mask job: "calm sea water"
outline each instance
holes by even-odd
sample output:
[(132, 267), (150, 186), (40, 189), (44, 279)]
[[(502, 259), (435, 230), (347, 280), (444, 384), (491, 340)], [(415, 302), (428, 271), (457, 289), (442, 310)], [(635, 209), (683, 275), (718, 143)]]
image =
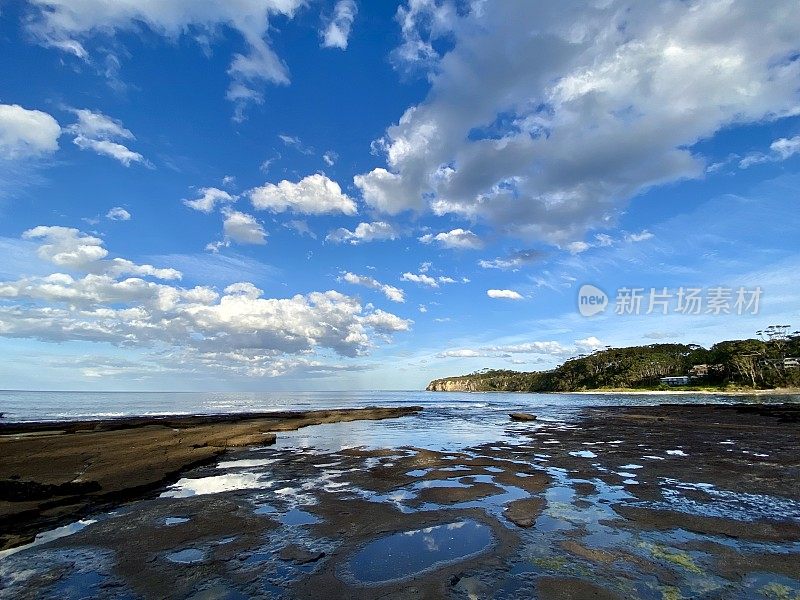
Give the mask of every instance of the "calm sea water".
[(452, 410), (497, 411), (506, 412), (512, 409), (529, 409), (553, 415), (588, 406), (631, 405), (651, 405), (666, 402), (683, 403), (730, 402), (773, 402), (800, 401), (800, 396), (761, 396), (757, 397), (701, 394), (694, 395), (566, 394), (477, 393), (440, 393), (420, 391), (238, 392), (119, 392), (0, 391), (0, 410), (8, 421), (53, 420), (76, 419), (92, 417), (107, 418), (126, 416), (179, 414), (208, 414), (385, 406), (420, 405), (430, 409)]
[(800, 396), (653, 395), (476, 393), (438, 393), (421, 391), (287, 392), (222, 393), (54, 392), (0, 391), (0, 409), (6, 421), (61, 420), (95, 417), (106, 418), (137, 415), (192, 414), (211, 414), (244, 412), (415, 405), (424, 406), (423, 412), (414, 416), (377, 422), (370, 421), (324, 425), (279, 435), (279, 445), (339, 448), (356, 445), (379, 447), (410, 445), (433, 448), (455, 448), (491, 441), (509, 440), (515, 438), (515, 426), (509, 422), (508, 413), (514, 411), (530, 411), (545, 419), (568, 420), (584, 407), (619, 405), (652, 405), (667, 402), (681, 403), (734, 402), (800, 402)]

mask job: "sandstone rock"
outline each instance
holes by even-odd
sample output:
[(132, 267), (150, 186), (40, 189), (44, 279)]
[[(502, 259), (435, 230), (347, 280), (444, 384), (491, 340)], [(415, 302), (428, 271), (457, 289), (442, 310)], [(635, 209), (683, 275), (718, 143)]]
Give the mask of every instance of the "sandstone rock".
[(530, 413), (518, 412), (510, 413), (511, 420), (515, 421), (524, 422), (533, 421), (537, 419), (536, 415)]

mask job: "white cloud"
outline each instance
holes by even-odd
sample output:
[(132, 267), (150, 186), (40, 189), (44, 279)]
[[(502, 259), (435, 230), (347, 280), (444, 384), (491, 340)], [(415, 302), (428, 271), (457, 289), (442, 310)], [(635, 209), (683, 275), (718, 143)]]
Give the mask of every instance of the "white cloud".
[(214, 254), (218, 254), (221, 249), (230, 247), (232, 242), (228, 239), (219, 240), (211, 242), (205, 245), (205, 250)]
[(82, 136), (76, 136), (73, 140), (74, 144), (83, 150), (91, 150), (100, 155), (105, 155), (118, 161), (127, 167), (132, 163), (136, 162), (144, 164), (148, 164), (145, 158), (139, 153), (132, 151), (122, 144), (106, 140), (97, 140), (86, 138)]
[(299, 152), (306, 155), (311, 155), (314, 153), (314, 149), (306, 146), (299, 137), (295, 136), (291, 136), (287, 134), (279, 134), (278, 137), (283, 143), (285, 146), (293, 148)]
[(413, 321), (401, 318), (391, 313), (376, 308), (376, 310), (362, 318), (362, 322), (372, 328), (376, 331), (388, 334), (401, 331), (409, 331)]
[(506, 257), (501, 257), (491, 260), (480, 260), (478, 263), (481, 268), (488, 269), (495, 269), (516, 271), (523, 267), (543, 259), (543, 254), (536, 250), (520, 250), (512, 253)]
[(391, 240), (397, 239), (399, 235), (395, 228), (389, 223), (381, 221), (374, 222), (365, 222), (359, 223), (353, 231), (343, 228), (336, 229), (328, 234), (325, 240), (339, 243), (344, 242), (348, 242), (354, 245), (366, 242), (376, 241)]
[(334, 7), (334, 14), (321, 33), (322, 42), (322, 46), (328, 48), (336, 48), (344, 50), (347, 48), (348, 40), (354, 19), (358, 11), (357, 6), (354, 0), (339, 0)]
[(610, 235), (601, 233), (594, 236), (598, 247), (611, 247), (614, 243), (614, 239)]
[(71, 268), (78, 264), (87, 269), (103, 266), (96, 272), (77, 277), (61, 272), (0, 282), (0, 336), (35, 339), (56, 342), (74, 340), (104, 342), (127, 347), (151, 347), (156, 353), (158, 363), (172, 367), (235, 371), (250, 375), (264, 374), (273, 369), (277, 375), (298, 366), (333, 372), (343, 367), (330, 364), (323, 358), (331, 354), (352, 358), (366, 353), (388, 334), (408, 330), (412, 323), (393, 314), (362, 305), (355, 299), (335, 291), (317, 292), (285, 298), (264, 298), (262, 291), (248, 281), (228, 285), (221, 294), (209, 286), (186, 288), (121, 275), (132, 272), (174, 277), (178, 271), (136, 264), (125, 259), (102, 260), (106, 253), (97, 239), (67, 228), (33, 228), (25, 237), (45, 241), (38, 253), (57, 265)]
[(323, 161), (329, 166), (333, 166), (339, 157), (337, 153), (329, 150), (323, 154)]
[(76, 229), (57, 226), (38, 226), (24, 232), (22, 238), (28, 240), (36, 240), (42, 242), (37, 248), (36, 253), (40, 259), (69, 270), (113, 277), (124, 275), (150, 276), (160, 279), (181, 279), (182, 275), (180, 271), (170, 268), (158, 268), (148, 264), (140, 265), (126, 259), (118, 258), (104, 260), (108, 255), (108, 250), (103, 247), (103, 240), (83, 233)]
[(800, 135), (789, 138), (779, 138), (772, 142), (770, 146), (770, 151), (768, 154), (760, 153), (753, 153), (749, 154), (739, 161), (739, 167), (745, 169), (755, 164), (783, 161), (800, 152)]
[(137, 162), (149, 167), (153, 166), (139, 153), (131, 150), (123, 144), (114, 140), (134, 140), (135, 138), (131, 131), (125, 128), (120, 121), (103, 114), (86, 109), (72, 109), (78, 118), (77, 122), (68, 126), (65, 130), (74, 135), (73, 143), (83, 150), (91, 150), (98, 154), (114, 158), (127, 167), (132, 163)]
[[(438, 288), (440, 284), (453, 284), (457, 282), (455, 278), (445, 275), (433, 276), (429, 274), (433, 265), (429, 262), (424, 262), (419, 266), (418, 273), (405, 272), (401, 276), (401, 280), (417, 283), (432, 288)], [(469, 278), (462, 278), (461, 283), (469, 283)]]
[(399, 47), (392, 52), (392, 59), (397, 67), (412, 70), (419, 68), (430, 68), (438, 61), (439, 56), (432, 44), (433, 40), (450, 32), (457, 16), (455, 5), (450, 1), (438, 2), (434, 0), (414, 0), (409, 2), (407, 7), (401, 5), (397, 10), (396, 19), (400, 25), (403, 42)]
[(503, 299), (520, 300), (524, 297), (517, 292), (512, 290), (504, 289), (490, 289), (486, 292), (488, 297), (496, 299)]
[(58, 266), (79, 269), (105, 258), (109, 253), (103, 246), (103, 241), (96, 237), (85, 235), (76, 229), (57, 226), (38, 226), (23, 233), (23, 238), (31, 240), (44, 240), (45, 243), (38, 247), (37, 256)]
[(536, 341), (524, 343), (495, 346), (490, 346), (483, 349), (495, 352), (515, 354), (521, 353), (526, 354), (543, 354), (557, 356), (571, 353), (570, 349), (566, 348), (557, 341)]
[(112, 277), (118, 277), (125, 275), (146, 276), (164, 280), (178, 280), (182, 279), (182, 273), (176, 269), (172, 268), (158, 268), (148, 264), (137, 264), (122, 258), (114, 258), (107, 262), (102, 269), (104, 273)]
[(369, 206), (387, 214), (394, 215), (407, 210), (420, 210), (424, 209), (424, 203), (419, 195), (415, 195), (405, 186), (401, 177), (382, 168), (377, 168), (369, 173), (355, 176), (354, 183), (361, 192), (364, 200)]
[(283, 226), (289, 229), (293, 230), (301, 236), (306, 235), (313, 239), (317, 239), (317, 235), (310, 229), (308, 223), (304, 220), (290, 220), (282, 224)]
[(184, 199), (183, 202), (188, 207), (201, 212), (208, 213), (212, 212), (216, 206), (225, 203), (231, 203), (235, 201), (236, 197), (223, 190), (213, 187), (198, 189), (199, 198), (193, 199)]
[(426, 69), (432, 86), (425, 101), (408, 109), (374, 146), (385, 154), (385, 164), (354, 178), (368, 206), (393, 214), (411, 208), (488, 222), (497, 232), (564, 246), (617, 216), (631, 197), (652, 186), (702, 175), (705, 163), (692, 146), (731, 125), (772, 120), (800, 113), (796, 83), (800, 74), (796, 41), (800, 36), (800, 23), (792, 0), (779, 1), (767, 12), (750, 2), (733, 0), (690, 3), (674, 0), (661, 3), (656, 13), (648, 6), (613, 2), (576, 4), (567, 10), (545, 3), (502, 3), (488, 10), (482, 3), (468, 4), (415, 0), (398, 11), (404, 42), (393, 57), (409, 66)]
[(251, 215), (230, 209), (224, 210), (223, 233), (229, 239), (242, 244), (247, 244), (262, 245), (266, 243), (266, 238), (267, 234), (261, 224)]
[(374, 278), (369, 276), (358, 275), (350, 272), (344, 272), (340, 279), (349, 283), (366, 287), (380, 291), (391, 301), (400, 303), (405, 302), (405, 298), (403, 290), (387, 284), (383, 284)]
[(95, 112), (88, 109), (72, 109), (71, 111), (78, 117), (78, 121), (75, 123), (66, 127), (66, 131), (89, 138), (98, 139), (119, 139), (134, 140), (135, 136), (118, 120), (99, 112)]
[(643, 230), (638, 233), (630, 233), (625, 236), (626, 241), (635, 243), (639, 242), (646, 241), (653, 238), (655, 234), (653, 234), (647, 230)]
[(784, 160), (800, 152), (800, 135), (789, 138), (780, 138), (771, 143), (770, 148), (780, 159)]
[(580, 339), (575, 341), (575, 345), (578, 349), (586, 351), (591, 351), (604, 348), (606, 345), (600, 340), (594, 336), (590, 336), (584, 339)]
[[(562, 359), (568, 357), (578, 351), (589, 351), (605, 347), (603, 343), (597, 338), (593, 336), (585, 339), (576, 340), (573, 345), (565, 345), (557, 341), (537, 341), (512, 344), (504, 344), (483, 346), (476, 349), (465, 348), (448, 350), (438, 353), (436, 357), (445, 358), (466, 358), (477, 357), (508, 358), (512, 355), (521, 354), (543, 355)], [(511, 361), (518, 365), (528, 361)]]
[(438, 242), (443, 248), (458, 249), (479, 249), (483, 247), (483, 243), (479, 237), (471, 231), (459, 228), (446, 232), (441, 232), (437, 234), (425, 234), (418, 239), (423, 243), (428, 244), (434, 242)]
[(457, 349), (453, 350), (449, 350), (438, 353), (436, 357), (445, 358), (462, 358), (485, 357), (490, 355), (474, 350), (470, 349)]
[(424, 273), (415, 274), (410, 272), (402, 273), (401, 280), (408, 281), (435, 288), (440, 286), (437, 279), (428, 275)]
[(236, 2), (217, 2), (213, 0), (142, 0), (134, 2), (109, 2), (105, 0), (87, 0), (77, 3), (70, 0), (30, 0), (39, 9), (26, 23), (29, 32), (44, 45), (54, 47), (88, 60), (89, 53), (84, 46), (84, 41), (96, 37), (108, 36), (123, 31), (135, 31), (144, 26), (157, 34), (174, 40), (185, 34), (205, 41), (214, 40), (221, 28), (226, 27), (238, 32), (245, 42), (246, 53), (235, 53), (227, 72), (231, 79), (227, 97), (236, 104), (236, 117), (242, 120), (244, 105), (253, 102), (264, 102), (260, 90), (261, 83), (289, 84), (288, 68), (269, 46), (267, 35), (271, 17), (279, 15), (291, 18), (299, 7), (306, 3), (302, 0), (243, 0)]
[(567, 249), (572, 255), (576, 255), (584, 252), (592, 247), (586, 242), (582, 241), (575, 241), (567, 244)]
[(0, 159), (12, 159), (35, 157), (51, 154), (58, 149), (58, 139), (61, 134), (61, 128), (56, 120), (49, 114), (41, 111), (26, 109), (18, 105), (0, 104)]
[(129, 211), (121, 207), (112, 207), (106, 214), (106, 218), (117, 221), (127, 221), (131, 219), (131, 215)]
[(357, 210), (355, 203), (352, 199), (342, 192), (340, 186), (334, 181), (321, 174), (315, 174), (306, 177), (295, 183), (283, 180), (277, 184), (268, 184), (252, 189), (249, 193), (253, 206), (260, 210), (267, 210), (277, 213), (289, 210), (296, 213), (315, 215), (337, 213), (342, 213), (348, 215), (356, 214)]

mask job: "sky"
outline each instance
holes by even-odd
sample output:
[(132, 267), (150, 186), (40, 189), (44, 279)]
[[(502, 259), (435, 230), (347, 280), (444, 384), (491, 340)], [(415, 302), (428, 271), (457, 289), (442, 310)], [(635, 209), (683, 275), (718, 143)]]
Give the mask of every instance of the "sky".
[(365, 1), (361, 0), (0, 0), (0, 385), (0, 389), (165, 390), (419, 389), (434, 378), (491, 368), (539, 371), (598, 348), (674, 342), (703, 344), (746, 337), (771, 324), (800, 325), (800, 7), (796, 2), (719, 0), (646, 3), (609, 0), (549, 2), (450, 0)]

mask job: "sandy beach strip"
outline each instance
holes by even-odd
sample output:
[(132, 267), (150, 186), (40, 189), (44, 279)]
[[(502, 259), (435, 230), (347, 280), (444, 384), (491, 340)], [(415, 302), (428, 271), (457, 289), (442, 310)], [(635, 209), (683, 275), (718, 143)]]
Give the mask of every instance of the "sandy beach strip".
[(676, 396), (697, 395), (726, 396), (800, 396), (800, 388), (777, 388), (773, 389), (759, 389), (727, 390), (684, 390), (680, 389), (660, 390), (637, 390), (629, 389), (607, 390), (591, 390), (567, 392), (551, 392), (549, 393), (575, 395), (648, 395), (657, 396), (672, 395)]

